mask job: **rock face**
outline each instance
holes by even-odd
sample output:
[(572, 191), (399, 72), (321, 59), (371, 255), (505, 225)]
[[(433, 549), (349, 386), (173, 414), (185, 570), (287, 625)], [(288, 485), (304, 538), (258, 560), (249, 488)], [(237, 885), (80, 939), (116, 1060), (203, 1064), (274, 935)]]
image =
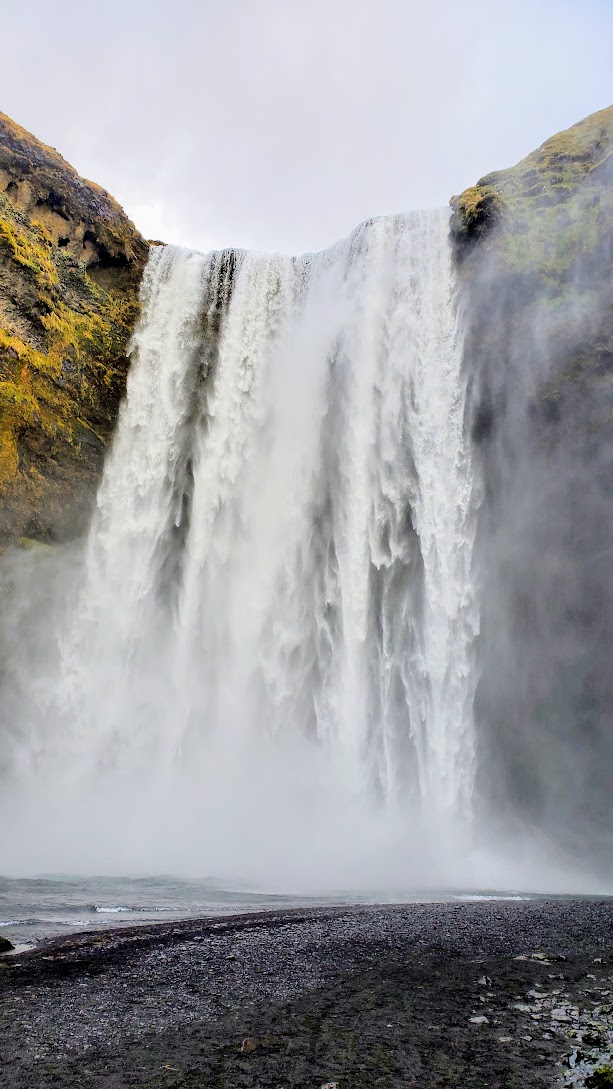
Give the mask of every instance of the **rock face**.
[[(450, 202), (453, 210), (452, 231), (459, 259), (467, 257), (478, 243), (497, 246), (510, 270), (536, 266), (542, 275), (552, 280), (564, 280), (564, 270), (579, 252), (588, 253), (611, 228), (613, 197), (611, 190), (611, 154), (613, 139), (613, 106), (592, 115), (565, 131), (554, 136), (514, 167), (488, 175)], [(575, 199), (580, 188), (585, 198), (580, 209)], [(496, 238), (493, 233), (494, 226), (503, 228)]]
[(126, 349), (138, 312), (138, 290), (149, 247), (112, 197), (96, 185), (81, 178), (62, 157), (0, 113), (0, 545), (24, 537), (50, 541), (66, 539), (82, 531), (87, 522), (106, 446), (114, 424), (127, 373)]
[[(536, 328), (543, 334), (541, 356), (547, 353), (547, 363), (538, 367), (540, 381), (534, 397), (542, 415), (557, 420), (565, 410), (562, 402), (573, 402), (576, 409), (587, 384), (608, 398), (613, 367), (613, 106), (556, 135), (513, 168), (489, 175), (452, 201), (451, 233), (469, 302), (475, 308), (469, 319), (473, 354), (483, 359), (504, 351), (511, 339), (530, 340)], [(483, 406), (488, 417), (495, 405)]]
[(584, 841), (598, 838), (604, 859), (613, 859), (613, 830), (609, 780), (613, 757), (610, 709), (613, 704), (613, 683), (608, 652), (613, 636), (613, 551), (610, 544), (613, 504), (613, 106), (555, 136), (512, 169), (489, 175), (454, 200), (451, 227), (459, 271), (461, 301), (466, 317), (466, 360), (472, 383), (470, 420), (483, 475), (484, 491), (478, 547), (483, 607), (477, 711), (478, 725), (489, 751), (481, 766), (482, 785), (504, 824), (517, 809), (546, 833), (561, 834), (580, 855)]

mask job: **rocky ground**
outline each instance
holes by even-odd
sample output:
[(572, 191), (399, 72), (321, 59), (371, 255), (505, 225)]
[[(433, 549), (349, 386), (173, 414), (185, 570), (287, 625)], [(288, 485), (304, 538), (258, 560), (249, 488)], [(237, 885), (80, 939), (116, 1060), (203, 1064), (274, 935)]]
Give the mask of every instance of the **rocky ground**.
[(336, 1082), (339, 1088), (418, 1086), (422, 1089), (567, 1086), (600, 1089), (611, 1084), (602, 1070), (613, 1057), (613, 902), (585, 900), (438, 904), (298, 910), (139, 927), (80, 935), (50, 943), (31, 953), (3, 957), (0, 963), (1, 1086), (16, 1089), (83, 1087), (114, 1089), (215, 1089), (219, 1087), (314, 1087)]

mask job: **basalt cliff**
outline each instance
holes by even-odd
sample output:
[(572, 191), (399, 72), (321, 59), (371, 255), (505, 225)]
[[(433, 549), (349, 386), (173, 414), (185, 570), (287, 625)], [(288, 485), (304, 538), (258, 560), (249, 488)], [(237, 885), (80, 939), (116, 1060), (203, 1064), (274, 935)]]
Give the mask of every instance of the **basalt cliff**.
[(127, 346), (137, 316), (139, 284), (149, 247), (114, 199), (100, 187), (81, 178), (60, 155), (0, 113), (0, 545), (28, 539), (53, 542), (78, 535), (86, 526), (105, 450), (114, 425), (127, 374)]

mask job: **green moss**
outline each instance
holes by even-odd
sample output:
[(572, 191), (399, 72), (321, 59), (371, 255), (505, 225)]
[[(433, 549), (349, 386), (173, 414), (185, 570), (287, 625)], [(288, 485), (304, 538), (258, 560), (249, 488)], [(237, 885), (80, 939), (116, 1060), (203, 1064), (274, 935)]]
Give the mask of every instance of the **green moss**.
[(587, 1077), (585, 1082), (587, 1089), (613, 1089), (613, 1065), (603, 1065), (596, 1069)]
[(605, 234), (613, 231), (613, 190), (611, 184), (604, 184), (606, 171), (613, 170), (613, 106), (591, 116), (569, 129), (554, 136), (513, 168), (488, 175), (451, 202), (453, 210), (452, 227), (459, 255), (464, 257), (475, 242), (482, 241), (495, 252), (503, 267), (515, 274), (530, 270), (555, 290), (563, 285), (570, 266), (581, 256), (590, 257)]
[(6, 214), (7, 201), (0, 198), (0, 252), (4, 252), (23, 268), (29, 271), (40, 288), (45, 290), (57, 285), (59, 281), (57, 271), (49, 255), (50, 245), (41, 231), (37, 229), (27, 230), (21, 227)]

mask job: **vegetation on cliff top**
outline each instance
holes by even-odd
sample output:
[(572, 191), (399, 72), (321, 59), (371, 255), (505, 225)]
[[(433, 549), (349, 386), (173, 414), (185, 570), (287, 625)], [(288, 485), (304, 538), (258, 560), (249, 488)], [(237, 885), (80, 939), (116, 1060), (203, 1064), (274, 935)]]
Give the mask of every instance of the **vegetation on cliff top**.
[(539, 276), (561, 285), (568, 269), (579, 253), (590, 255), (604, 238), (613, 236), (613, 106), (592, 115), (569, 129), (554, 136), (512, 168), (489, 174), (459, 196), (452, 198), (452, 229), (459, 258), (467, 256), (478, 242), (495, 247), (502, 261), (513, 271), (535, 270)]
[(68, 536), (82, 529), (99, 474), (105, 444), (112, 430), (127, 373), (126, 349), (138, 312), (138, 288), (149, 248), (118, 205), (103, 189), (83, 179), (60, 156), (0, 113), (0, 543), (26, 536), (51, 539)]
[(480, 336), (483, 348), (489, 339), (491, 352), (500, 355), (500, 342), (527, 329), (538, 330), (550, 358), (549, 375), (541, 384), (536, 397), (543, 408), (557, 417), (561, 396), (583, 396), (587, 388), (600, 394), (593, 402), (601, 404), (597, 430), (610, 426), (610, 393), (613, 364), (613, 106), (594, 114), (550, 139), (511, 169), (489, 174), (452, 201), (451, 232), (457, 259), (469, 278), (477, 282), (477, 296), (495, 293), (497, 322), (484, 321)]

